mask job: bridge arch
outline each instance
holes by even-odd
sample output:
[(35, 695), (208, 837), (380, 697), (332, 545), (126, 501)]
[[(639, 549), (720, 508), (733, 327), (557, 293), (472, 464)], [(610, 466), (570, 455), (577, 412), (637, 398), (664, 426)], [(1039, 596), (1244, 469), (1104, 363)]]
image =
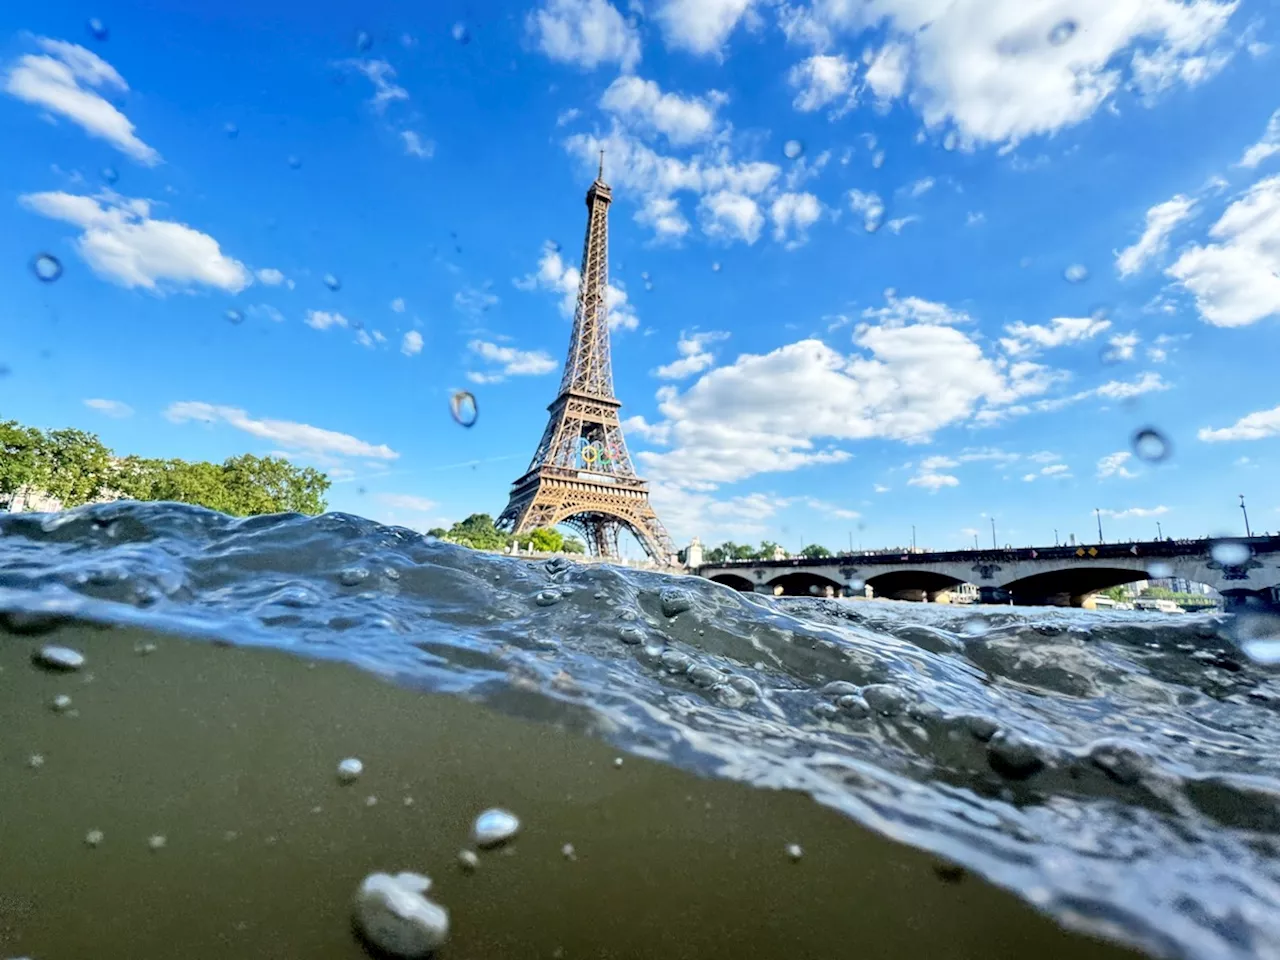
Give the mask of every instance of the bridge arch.
[(888, 571), (866, 578), (866, 584), (872, 588), (875, 596), (890, 599), (924, 601), (935, 601), (945, 598), (952, 589), (967, 582), (952, 575), (926, 569), (909, 568)]
[(722, 584), (740, 592), (754, 592), (754, 583), (746, 577), (730, 573), (721, 573), (709, 578), (714, 582)]
[(803, 570), (784, 574), (768, 581), (767, 585), (775, 595), (786, 596), (842, 596), (845, 586), (841, 581)]
[[(1103, 590), (1128, 583), (1158, 579), (1144, 565), (1111, 565), (1084, 565), (1068, 566), (1042, 571), (1015, 579), (1002, 584), (1002, 589), (1008, 593), (1016, 605), (1088, 606), (1091, 597)], [(1175, 571), (1171, 567), (1168, 576), (1175, 576)], [(1193, 578), (1179, 576), (1179, 579), (1193, 580)]]

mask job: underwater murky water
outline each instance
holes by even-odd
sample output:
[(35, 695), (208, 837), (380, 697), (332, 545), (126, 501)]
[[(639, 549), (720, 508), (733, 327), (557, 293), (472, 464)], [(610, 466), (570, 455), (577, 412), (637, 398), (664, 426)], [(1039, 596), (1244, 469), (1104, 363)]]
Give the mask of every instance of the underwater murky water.
[(1275, 672), (1238, 654), (1225, 617), (770, 599), (743, 595), (705, 581), (602, 566), (482, 555), (352, 516), (234, 518), (172, 504), (113, 503), (52, 515), (0, 515), (0, 627), (28, 637), (70, 622), (112, 624), (346, 661), (414, 688), (464, 694), (506, 712), (589, 732), (637, 756), (758, 787), (799, 789), (867, 827), (965, 866), (1068, 923), (1170, 956), (1209, 958), (1280, 957), (1280, 691)]

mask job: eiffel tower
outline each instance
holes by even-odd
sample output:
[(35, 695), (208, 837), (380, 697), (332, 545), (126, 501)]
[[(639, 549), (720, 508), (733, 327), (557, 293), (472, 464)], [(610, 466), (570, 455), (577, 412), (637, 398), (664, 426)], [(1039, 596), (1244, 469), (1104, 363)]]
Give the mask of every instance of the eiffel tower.
[(618, 415), (621, 404), (614, 395), (607, 316), (608, 304), (607, 214), (612, 198), (611, 189), (603, 180), (603, 151), (598, 176), (586, 193), (588, 220), (571, 340), (558, 395), (548, 408), (550, 418), (527, 471), (514, 482), (507, 506), (497, 520), (497, 527), (515, 534), (563, 524), (582, 534), (592, 555), (616, 558), (620, 531), (627, 529), (634, 535), (651, 559), (663, 565), (674, 563), (675, 548), (650, 503), (647, 484), (636, 475), (622, 433)]

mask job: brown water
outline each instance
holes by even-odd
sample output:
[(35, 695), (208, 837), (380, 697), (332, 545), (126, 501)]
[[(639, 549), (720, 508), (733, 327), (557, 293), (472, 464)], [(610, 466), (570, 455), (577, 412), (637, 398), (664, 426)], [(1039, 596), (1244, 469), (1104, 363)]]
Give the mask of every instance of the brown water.
[[(580, 732), (505, 716), (464, 699), (403, 688), (347, 665), (304, 660), (279, 651), (217, 645), (122, 628), (71, 626), (37, 637), (0, 635), (0, 955), (107, 960), (357, 958), (365, 955), (350, 927), (350, 898), (365, 873), (377, 870), (423, 872), (435, 880), (432, 896), (452, 914), (448, 956), (460, 958), (894, 958), (1117, 958), (1136, 955), (1062, 928), (1013, 895), (862, 827), (804, 794), (706, 778), (630, 755), (616, 768), (616, 750)], [(455, 861), (477, 813), (498, 804), (520, 815), (524, 830), (508, 850), (482, 854), (479, 870), (466, 875)], [(31, 665), (31, 650), (50, 641), (72, 646), (89, 658), (80, 673), (51, 674)], [(365, 774), (351, 786), (339, 785), (334, 769), (348, 755), (363, 760)], [(72, 712), (58, 714), (47, 705), (59, 692), (71, 695)], [(94, 828), (105, 834), (97, 849), (84, 842)], [(785, 854), (792, 842), (804, 848), (799, 863)], [(153, 834), (167, 838), (158, 852), (147, 845)], [(141, 643), (158, 644), (148, 656), (135, 651)], [(561, 855), (565, 843), (574, 844), (576, 860)]]

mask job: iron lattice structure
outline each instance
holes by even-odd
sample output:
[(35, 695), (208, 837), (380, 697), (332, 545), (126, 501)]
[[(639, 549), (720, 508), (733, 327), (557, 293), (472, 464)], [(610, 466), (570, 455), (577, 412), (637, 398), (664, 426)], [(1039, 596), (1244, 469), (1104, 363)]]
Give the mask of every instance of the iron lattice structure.
[(515, 534), (564, 524), (582, 535), (590, 552), (598, 556), (617, 556), (619, 533), (628, 528), (655, 562), (673, 563), (676, 550), (650, 503), (647, 484), (636, 475), (617, 416), (622, 404), (614, 396), (608, 323), (608, 209), (612, 199), (610, 187), (604, 182), (602, 170), (587, 192), (588, 221), (571, 339), (558, 396), (548, 408), (550, 418), (527, 471), (513, 483), (508, 504), (496, 522), (499, 528)]

